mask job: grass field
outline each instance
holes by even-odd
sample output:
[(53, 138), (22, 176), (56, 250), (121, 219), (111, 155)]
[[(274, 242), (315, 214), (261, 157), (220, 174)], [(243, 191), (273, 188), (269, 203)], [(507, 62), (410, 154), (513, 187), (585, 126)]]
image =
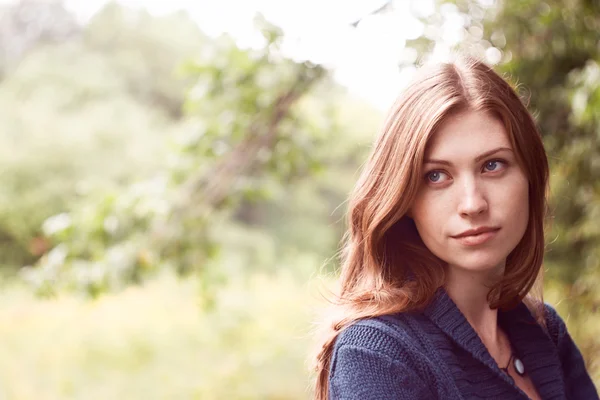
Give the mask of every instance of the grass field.
[(244, 282), (232, 282), (220, 291), (216, 308), (210, 312), (202, 311), (199, 305), (198, 284), (192, 279), (180, 281), (167, 274), (141, 287), (135, 287), (91, 301), (67, 294), (50, 300), (36, 299), (24, 288), (13, 285), (5, 286), (0, 296), (0, 399), (18, 400), (93, 399), (309, 399), (309, 377), (306, 359), (310, 341), (311, 305), (318, 302), (307, 285), (298, 284), (291, 276), (280, 274), (276, 277), (258, 275)]

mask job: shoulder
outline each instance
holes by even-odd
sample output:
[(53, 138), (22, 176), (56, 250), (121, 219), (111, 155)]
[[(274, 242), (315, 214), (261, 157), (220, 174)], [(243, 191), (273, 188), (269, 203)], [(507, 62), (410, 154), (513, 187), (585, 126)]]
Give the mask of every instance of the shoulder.
[(555, 307), (548, 303), (544, 303), (544, 307), (545, 317), (547, 322), (558, 323), (564, 323), (562, 319), (556, 310)]
[(336, 342), (336, 347), (349, 346), (353, 346), (365, 348), (374, 351), (382, 353), (393, 353), (395, 349), (405, 351), (417, 345), (416, 335), (418, 335), (419, 326), (418, 317), (413, 314), (406, 314), (396, 314), (369, 318), (357, 321), (344, 329), (340, 334)]
[(423, 334), (420, 328), (421, 318), (417, 315), (409, 313), (398, 314), (382, 316), (360, 320), (345, 328), (337, 338), (334, 348), (334, 359), (345, 351), (350, 349), (373, 354), (375, 356), (387, 359), (390, 363), (400, 363), (408, 365), (424, 361), (426, 350), (419, 339)]
[(426, 349), (419, 345), (419, 329), (418, 319), (408, 314), (394, 315), (371, 318), (358, 321), (345, 328), (339, 335), (335, 342), (329, 371), (331, 399), (431, 399), (436, 398), (435, 393), (436, 382), (432, 364), (426, 355)]
[(545, 304), (545, 320), (548, 333), (556, 345), (559, 360), (561, 365), (564, 378), (565, 387), (569, 398), (578, 399), (599, 399), (598, 393), (592, 380), (586, 368), (586, 364), (581, 352), (569, 334), (565, 323), (553, 306)]
[(546, 328), (549, 335), (557, 346), (559, 345), (563, 338), (567, 333), (567, 329), (566, 325), (564, 321), (553, 306), (547, 303), (544, 303), (544, 319), (546, 324)]

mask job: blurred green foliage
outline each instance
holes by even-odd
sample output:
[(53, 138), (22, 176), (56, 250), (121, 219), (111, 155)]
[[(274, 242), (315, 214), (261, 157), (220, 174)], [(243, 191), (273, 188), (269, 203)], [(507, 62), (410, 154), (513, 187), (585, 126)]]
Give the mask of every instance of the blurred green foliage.
[[(10, 364), (0, 365), (0, 395), (9, 398), (112, 398), (308, 398), (306, 365), (312, 305), (321, 304), (304, 284), (324, 265), (330, 268), (344, 229), (344, 202), (383, 115), (344, 91), (322, 66), (286, 57), (282, 49), (282, 31), (258, 16), (256, 46), (242, 49), (229, 37), (210, 38), (183, 12), (160, 16), (110, 3), (81, 27), (59, 2), (23, 2), (1, 8), (0, 59), (0, 272), (25, 279), (4, 279), (0, 315), (0, 356)], [(482, 0), (437, 1), (435, 13), (423, 17), (424, 35), (406, 43), (424, 58), (443, 37), (443, 21), (461, 15), (464, 36), (458, 47), (482, 56), (500, 53), (498, 70), (512, 80), (533, 111), (544, 136), (551, 162), (551, 219), (548, 228), (546, 296), (559, 309), (586, 358), (595, 381), (600, 382), (598, 296), (594, 289), (600, 282), (600, 130), (600, 10), (597, 2), (587, 0), (498, 2), (494, 7)]]
[[(317, 97), (319, 92), (342, 91), (329, 80), (325, 69), (308, 61), (297, 62), (283, 56), (280, 48), (282, 35), (279, 29), (258, 17), (255, 23), (263, 41), (257, 49), (240, 49), (227, 35), (208, 41), (183, 13), (159, 18), (113, 4), (108, 6), (70, 40), (32, 50), (11, 74), (10, 83), (21, 74), (28, 61), (33, 66), (46, 66), (43, 71), (34, 70), (12, 92), (20, 96), (54, 96), (49, 113), (75, 115), (96, 131), (101, 144), (90, 142), (87, 134), (77, 132), (92, 149), (106, 143), (107, 153), (98, 152), (84, 155), (111, 166), (86, 165), (105, 174), (120, 164), (119, 175), (100, 176), (97, 183), (87, 178), (95, 174), (87, 170), (70, 178), (71, 187), (59, 191), (62, 203), (46, 208), (23, 236), (40, 247), (35, 266), (22, 269), (21, 274), (43, 295), (52, 295), (62, 288), (78, 289), (93, 296), (136, 282), (162, 268), (175, 269), (181, 273), (200, 272), (209, 292), (216, 276), (205, 268), (206, 260), (217, 255), (223, 238), (214, 238), (212, 222), (237, 211), (240, 218), (249, 216), (254, 202), (284, 196), (299, 181), (321, 170), (325, 163), (335, 161), (336, 152), (330, 152), (327, 145), (337, 140), (339, 132), (335, 108), (330, 96)], [(108, 106), (110, 114), (98, 114), (99, 121), (81, 111)], [(80, 166), (68, 154), (59, 159), (75, 172)], [(146, 114), (143, 119), (136, 119), (126, 108), (136, 107)], [(60, 120), (49, 120), (45, 125), (63, 131)], [(129, 127), (122, 122), (129, 118), (145, 125)], [(36, 255), (23, 253), (20, 262), (31, 260)], [(55, 70), (47, 67), (45, 56), (57, 65)], [(145, 164), (137, 166), (131, 154), (139, 156)], [(59, 64), (72, 59), (67, 69)], [(86, 193), (79, 195), (79, 186), (86, 187)], [(71, 124), (69, 128), (76, 132), (81, 127)], [(79, 198), (76, 205), (70, 203), (77, 194)], [(344, 197), (337, 195), (333, 199), (338, 203)], [(35, 91), (23, 90), (27, 86), (35, 87)], [(51, 163), (39, 162), (40, 169)], [(343, 150), (336, 157), (347, 157)], [(329, 252), (334, 246), (320, 249)]]

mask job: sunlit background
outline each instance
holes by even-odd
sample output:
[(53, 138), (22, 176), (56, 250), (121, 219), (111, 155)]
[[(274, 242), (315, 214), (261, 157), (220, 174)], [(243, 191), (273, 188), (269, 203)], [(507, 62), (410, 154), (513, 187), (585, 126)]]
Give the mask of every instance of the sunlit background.
[(545, 286), (546, 301), (556, 306), (584, 355), (594, 381), (600, 383), (600, 293), (600, 77), (600, 5), (597, 1), (381, 0), (63, 1), (0, 1), (0, 347), (0, 399), (310, 399), (312, 383), (310, 363), (314, 325), (335, 276), (338, 246), (344, 231), (345, 201), (388, 107), (421, 61), (445, 59), (456, 48), (483, 58), (514, 84), (535, 116), (543, 134), (552, 169)]

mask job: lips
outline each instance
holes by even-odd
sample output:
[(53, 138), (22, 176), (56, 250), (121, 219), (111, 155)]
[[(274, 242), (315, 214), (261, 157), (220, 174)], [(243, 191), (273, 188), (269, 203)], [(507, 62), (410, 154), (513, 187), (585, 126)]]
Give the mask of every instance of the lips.
[(500, 228), (492, 227), (479, 227), (481, 228), (472, 229), (465, 231), (458, 235), (452, 237), (457, 240), (463, 245), (468, 246), (475, 246), (483, 244), (487, 242), (495, 237)]
[(457, 238), (459, 238), (478, 235), (484, 233), (495, 231), (499, 230), (501, 228), (494, 227), (490, 227), (484, 226), (486, 227), (481, 227), (465, 231), (455, 236), (452, 237)]

